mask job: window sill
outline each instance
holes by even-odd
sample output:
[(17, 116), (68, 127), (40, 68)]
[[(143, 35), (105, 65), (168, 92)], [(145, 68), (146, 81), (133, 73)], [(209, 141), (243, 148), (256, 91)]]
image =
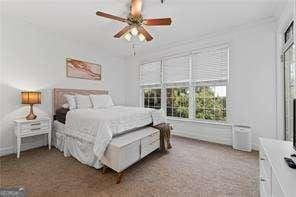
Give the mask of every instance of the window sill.
[(169, 120), (175, 121), (188, 122), (198, 123), (202, 124), (215, 125), (227, 126), (231, 127), (233, 125), (229, 122), (225, 122), (211, 121), (205, 121), (193, 119), (180, 118), (168, 117), (166, 118)]

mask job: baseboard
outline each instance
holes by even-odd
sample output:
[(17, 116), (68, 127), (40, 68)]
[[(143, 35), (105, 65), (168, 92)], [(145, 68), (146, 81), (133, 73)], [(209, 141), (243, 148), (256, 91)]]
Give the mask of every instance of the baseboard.
[[(42, 139), (34, 142), (32, 142), (22, 143), (21, 146), (21, 151), (23, 151), (31, 149), (40, 147), (45, 146), (47, 145), (47, 141), (46, 143), (45, 140)], [(8, 147), (0, 148), (0, 156), (2, 156), (16, 153), (15, 147), (11, 146), (12, 147)]]
[(175, 135), (194, 139), (203, 140), (201, 141), (205, 141), (221, 144), (228, 145), (232, 145), (232, 139), (222, 138), (210, 136), (207, 136), (201, 135), (197, 133), (192, 133), (184, 132), (174, 131), (173, 129), (172, 134)]
[(253, 143), (252, 146), (252, 150), (259, 151), (259, 145), (257, 143)]
[[(201, 135), (197, 133), (193, 133), (174, 131), (173, 129), (172, 134), (173, 135), (190, 138), (200, 140), (216, 143), (220, 144), (229, 145), (231, 146), (232, 144), (232, 139), (228, 139), (219, 137), (207, 136)], [(24, 143), (21, 144), (21, 151), (29, 150), (30, 149), (45, 146), (47, 145), (47, 141), (42, 139), (34, 142)], [(15, 149), (15, 147), (11, 146), (12, 147), (8, 147), (0, 148), (0, 156), (2, 156), (12, 154), (16, 152)], [(253, 150), (258, 150), (258, 146), (257, 144), (253, 144)], [(56, 147), (55, 140), (52, 140), (52, 145)]]
[[(226, 145), (232, 146), (232, 139), (224, 138), (215, 137), (211, 136), (207, 136), (201, 135), (197, 133), (190, 133), (186, 132), (172, 131), (172, 135), (174, 135), (184, 137), (200, 140), (210, 142)], [(258, 151), (259, 149), (259, 145), (253, 142), (252, 149), (253, 150)]]
[(8, 147), (0, 148), (0, 156), (8, 155), (14, 153), (15, 152), (15, 148), (12, 146), (10, 147)]

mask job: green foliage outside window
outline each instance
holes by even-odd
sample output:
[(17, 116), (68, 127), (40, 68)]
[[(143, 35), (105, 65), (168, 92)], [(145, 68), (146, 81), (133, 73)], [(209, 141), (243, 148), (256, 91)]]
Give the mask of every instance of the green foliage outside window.
[(225, 121), (226, 119), (226, 86), (198, 86), (200, 87), (196, 87), (195, 95), (196, 103), (196, 118), (199, 119), (210, 120)]
[[(195, 88), (195, 119), (205, 120), (226, 121), (226, 86), (199, 86)], [(166, 96), (167, 98), (166, 105), (167, 116), (185, 118), (189, 118), (189, 87), (182, 87), (180, 88), (166, 88)], [(161, 89), (144, 89), (144, 107), (149, 108), (161, 109)]]
[(188, 118), (189, 116), (189, 101), (188, 88), (168, 88), (166, 89), (167, 93), (167, 116), (180, 117), (184, 118)]

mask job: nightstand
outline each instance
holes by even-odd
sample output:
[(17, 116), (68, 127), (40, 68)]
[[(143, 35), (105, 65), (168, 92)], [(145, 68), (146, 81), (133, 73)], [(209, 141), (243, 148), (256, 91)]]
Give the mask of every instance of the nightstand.
[(45, 134), (48, 134), (48, 144), (49, 150), (51, 147), (51, 119), (49, 118), (41, 118), (42, 117), (33, 120), (19, 119), (14, 121), (16, 125), (15, 128), (15, 132), (17, 139), (17, 158), (21, 157), (20, 156), (21, 139), (27, 137)]

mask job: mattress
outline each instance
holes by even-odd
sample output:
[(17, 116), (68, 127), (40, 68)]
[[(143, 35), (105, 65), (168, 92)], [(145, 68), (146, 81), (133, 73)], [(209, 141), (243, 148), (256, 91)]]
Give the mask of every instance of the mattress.
[(152, 123), (152, 110), (147, 108), (132, 107), (118, 106), (112, 106), (114, 107), (99, 109), (95, 109), (91, 108), (87, 109), (80, 109), (72, 110), (67, 113), (66, 119), (66, 123), (65, 132), (67, 136), (70, 136), (90, 142), (94, 144), (93, 152), (100, 158), (102, 157), (107, 147), (113, 136), (124, 133), (124, 132), (138, 128), (148, 125)]
[(56, 132), (60, 133), (64, 133), (65, 128), (65, 124), (60, 122), (61, 121), (55, 120), (53, 122), (53, 127)]
[(112, 106), (114, 107), (99, 109), (77, 109), (67, 112), (65, 125), (59, 121), (55, 120), (54, 123), (55, 139), (54, 143), (57, 148), (64, 153), (64, 157), (72, 156), (82, 163), (99, 169), (102, 166), (100, 160), (104, 154), (104, 153), (112, 138), (118, 135), (138, 129), (155, 123), (163, 122), (164, 120), (160, 111), (147, 108), (119, 106)]
[(98, 109), (79, 109), (68, 111), (66, 118), (66, 125), (58, 121), (54, 121), (55, 138), (56, 136), (55, 144), (58, 149), (63, 152), (65, 156), (73, 156), (82, 163), (97, 168), (101, 167), (100, 159), (104, 153), (109, 143), (114, 136), (137, 129), (141, 127), (146, 126), (152, 123), (151, 109), (134, 107), (114, 106), (110, 108)]

